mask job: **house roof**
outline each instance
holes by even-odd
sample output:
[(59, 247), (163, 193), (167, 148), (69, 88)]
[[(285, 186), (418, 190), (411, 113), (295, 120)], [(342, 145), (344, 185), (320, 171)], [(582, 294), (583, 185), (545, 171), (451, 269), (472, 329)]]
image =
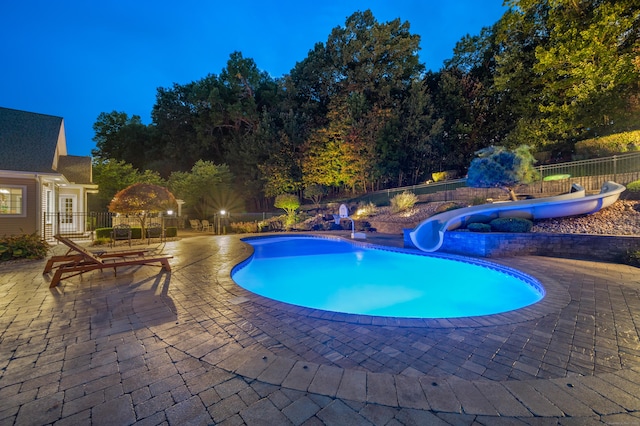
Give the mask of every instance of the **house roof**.
[(9, 170), (33, 172), (56, 172), (53, 168), (58, 143), (63, 122), (63, 118), (54, 116), (4, 108), (0, 107), (0, 170)]
[(57, 171), (65, 176), (65, 177), (70, 183), (81, 184), (91, 184), (92, 182), (91, 169), (92, 171), (91, 157), (87, 157), (66, 155), (67, 156), (59, 156)]

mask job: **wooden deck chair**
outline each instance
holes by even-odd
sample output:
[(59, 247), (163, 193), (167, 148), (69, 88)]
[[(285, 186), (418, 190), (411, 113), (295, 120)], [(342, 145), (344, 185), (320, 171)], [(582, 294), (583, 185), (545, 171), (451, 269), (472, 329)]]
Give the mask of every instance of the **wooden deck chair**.
[[(113, 268), (115, 275), (118, 267), (122, 267), (139, 265), (160, 266), (164, 271), (171, 272), (169, 261), (173, 256), (165, 255), (147, 255), (145, 250), (138, 250), (123, 252), (105, 252), (96, 254), (89, 251), (85, 248), (68, 239), (59, 235), (53, 237), (70, 248), (65, 256), (53, 256), (48, 261), (42, 274), (46, 274), (55, 269), (55, 272), (50, 284), (50, 288), (56, 287), (62, 280), (93, 270), (100, 270), (109, 268)], [(58, 262), (58, 266), (53, 266)]]
[(202, 225), (199, 219), (191, 219), (189, 220), (190, 224), (190, 227), (195, 230), (202, 230)]
[(204, 219), (201, 221), (202, 231), (206, 231), (208, 232), (212, 231), (212, 225), (208, 220)]

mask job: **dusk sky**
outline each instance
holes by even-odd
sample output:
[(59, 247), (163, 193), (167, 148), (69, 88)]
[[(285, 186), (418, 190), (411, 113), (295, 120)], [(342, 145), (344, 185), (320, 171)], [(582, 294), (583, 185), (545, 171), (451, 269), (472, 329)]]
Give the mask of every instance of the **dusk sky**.
[(378, 22), (387, 22), (396, 18), (410, 22), (410, 32), (421, 36), (420, 61), (436, 72), (452, 54), (453, 47), (465, 34), (478, 35), (482, 28), (494, 24), (506, 10), (501, 0), (382, 0), (372, 1), (350, 0), (328, 0), (317, 2), (301, 0), (255, 1), (155, 0), (110, 0), (99, 2), (88, 0), (7, 0), (0, 3), (0, 106), (64, 117), (68, 151), (72, 155), (89, 155), (95, 146), (92, 126), (101, 112), (119, 111), (141, 116), (144, 123), (149, 124), (157, 88), (189, 83), (211, 74), (219, 74), (233, 51), (241, 51), (244, 57), (254, 59), (259, 69), (277, 78), (287, 74), (297, 62), (302, 61), (317, 42), (325, 42), (334, 27), (345, 25), (346, 18), (355, 12), (371, 9)]

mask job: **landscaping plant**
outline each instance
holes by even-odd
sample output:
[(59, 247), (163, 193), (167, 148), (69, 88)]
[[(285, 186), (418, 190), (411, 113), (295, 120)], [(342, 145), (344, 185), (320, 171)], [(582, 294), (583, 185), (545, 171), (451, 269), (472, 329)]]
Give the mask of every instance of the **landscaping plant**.
[(2, 237), (0, 239), (0, 261), (5, 261), (23, 258), (30, 259), (41, 259), (47, 256), (49, 245), (36, 233)]
[(391, 208), (391, 213), (397, 213), (409, 210), (417, 203), (418, 199), (416, 195), (411, 192), (405, 191), (393, 197), (390, 202)]
[(507, 217), (502, 218), (498, 218), (491, 221), (490, 224), (491, 229), (497, 232), (520, 233), (525, 233), (530, 231), (533, 226), (533, 222), (527, 219), (512, 217), (514, 218)]

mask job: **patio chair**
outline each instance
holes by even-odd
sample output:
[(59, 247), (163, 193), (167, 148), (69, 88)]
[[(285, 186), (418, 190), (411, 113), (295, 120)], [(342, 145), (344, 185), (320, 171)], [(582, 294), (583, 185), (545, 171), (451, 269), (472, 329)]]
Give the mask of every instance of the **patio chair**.
[(117, 272), (117, 268), (121, 267), (141, 265), (158, 266), (163, 270), (168, 272), (172, 271), (168, 260), (174, 256), (164, 255), (147, 255), (147, 250), (138, 250), (122, 252), (105, 252), (98, 254), (90, 252), (85, 248), (66, 238), (56, 234), (54, 238), (69, 247), (67, 254), (62, 256), (53, 256), (48, 261), (42, 274), (46, 274), (55, 269), (55, 273), (50, 283), (50, 288), (56, 287), (62, 280), (76, 276), (92, 270), (101, 270), (109, 268), (114, 268), (114, 276)]
[(150, 244), (151, 239), (154, 238), (159, 238), (160, 242), (162, 242), (166, 241), (164, 229), (163, 229), (161, 224), (157, 223), (151, 223), (146, 229), (146, 235), (148, 240), (148, 244)]
[(131, 241), (132, 233), (130, 225), (126, 224), (119, 224), (114, 226), (113, 227), (111, 233), (111, 247), (113, 247), (118, 240), (127, 240), (131, 248)]
[(189, 220), (191, 228), (195, 230), (200, 230), (202, 229), (202, 225), (200, 221), (197, 219), (191, 219)]
[(207, 231), (209, 232), (213, 230), (213, 226), (207, 219), (201, 221), (202, 232), (203, 231)]

